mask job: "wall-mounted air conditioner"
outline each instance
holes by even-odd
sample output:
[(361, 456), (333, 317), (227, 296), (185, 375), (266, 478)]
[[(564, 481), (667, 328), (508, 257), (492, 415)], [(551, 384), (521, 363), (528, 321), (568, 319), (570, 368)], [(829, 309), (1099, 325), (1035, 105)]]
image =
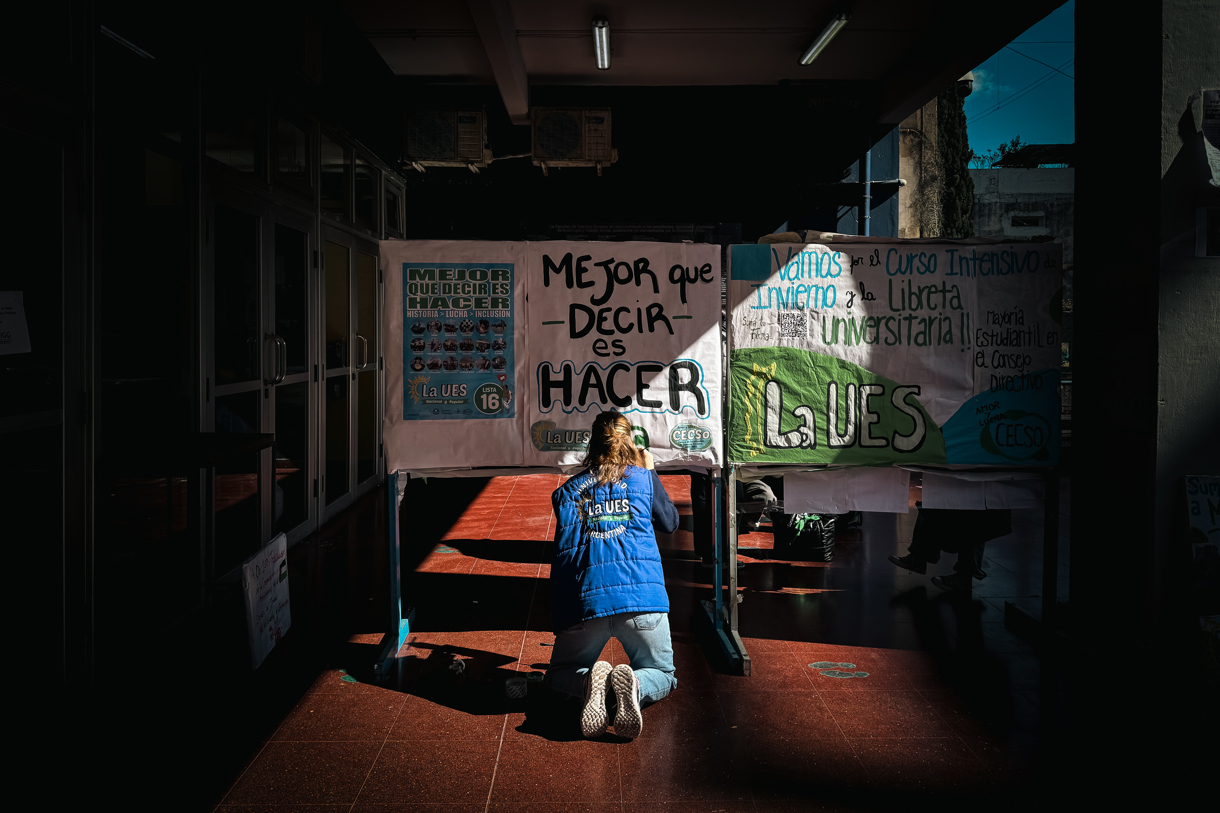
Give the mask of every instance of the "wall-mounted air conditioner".
[(475, 171), (490, 164), (491, 154), (487, 147), (485, 112), (479, 110), (416, 110), (408, 113), (406, 127), (406, 160), (418, 169), (425, 167), (466, 167)]
[(534, 164), (542, 167), (545, 175), (549, 167), (596, 166), (600, 175), (603, 167), (617, 161), (617, 152), (611, 145), (611, 110), (607, 108), (533, 108), (532, 113), (532, 155)]

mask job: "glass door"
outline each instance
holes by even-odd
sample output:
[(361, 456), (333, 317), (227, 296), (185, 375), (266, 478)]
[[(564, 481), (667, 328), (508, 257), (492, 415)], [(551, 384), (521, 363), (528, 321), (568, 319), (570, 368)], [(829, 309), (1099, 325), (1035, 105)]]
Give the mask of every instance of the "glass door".
[(267, 323), (271, 328), (270, 335), (264, 336), (264, 351), (274, 364), (265, 384), (269, 388), (267, 408), (270, 429), (275, 436), (271, 452), (270, 491), (271, 535), (286, 532), (291, 543), (313, 529), (317, 514), (314, 493), (313, 447), (316, 436), (316, 404), (312, 336), (317, 334), (311, 327), (315, 318), (311, 306), (311, 241), (312, 219), (283, 212), (273, 212), (271, 273), (266, 275)]
[(209, 226), (211, 249), (211, 319), (205, 318), (205, 348), (211, 348), (211, 375), (205, 393), (205, 431), (215, 435), (199, 462), (201, 466), (213, 465), (211, 485), (211, 531), (204, 543), (204, 579), (207, 584), (231, 572), (268, 540), (264, 527), (262, 453), (251, 448), (247, 436), (269, 431), (265, 426), (263, 383), (270, 370), (263, 352), (264, 317), (264, 208), (259, 202), (230, 195), (212, 206)]
[[(204, 414), (211, 419), (205, 430), (215, 433), (213, 495), (214, 547), (210, 556), (212, 578), (223, 577), (278, 533), (285, 532), (292, 543), (317, 527), (316, 428), (318, 365), (313, 337), (317, 335), (313, 267), (314, 219), (237, 193), (218, 194), (211, 208), (211, 317), (203, 346), (212, 351)], [(270, 446), (250, 443), (241, 435), (272, 435)]]
[(380, 438), (380, 417), (382, 406), (380, 327), (380, 294), (379, 261), (376, 244), (336, 229), (323, 233), (323, 256), (325, 387), (323, 398), (323, 521), (380, 481), (383, 466)]

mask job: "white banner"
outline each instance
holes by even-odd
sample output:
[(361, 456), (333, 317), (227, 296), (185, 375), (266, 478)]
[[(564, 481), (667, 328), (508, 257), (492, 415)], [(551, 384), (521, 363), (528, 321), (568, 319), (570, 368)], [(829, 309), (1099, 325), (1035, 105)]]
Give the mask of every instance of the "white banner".
[(729, 453), (734, 461), (869, 466), (901, 464), (1055, 465), (1059, 451), (1060, 306), (1062, 291), (1061, 246), (1047, 242), (968, 240), (905, 240), (836, 236), (831, 244), (732, 245), (729, 264), (731, 409)]
[(524, 314), (524, 243), (464, 241), (382, 241), (381, 264), (385, 277), (384, 344), (387, 373), (386, 412), (383, 428), (387, 470), (523, 465), (524, 421), (518, 390), (525, 375), (528, 356)]
[(719, 245), (639, 242), (547, 242), (529, 244), (526, 266), (531, 344), (526, 463), (530, 465), (576, 467), (583, 458), (590, 426), (598, 413), (611, 408), (623, 413), (637, 429), (637, 443), (650, 448), (659, 466), (713, 468), (721, 466), (721, 274)]

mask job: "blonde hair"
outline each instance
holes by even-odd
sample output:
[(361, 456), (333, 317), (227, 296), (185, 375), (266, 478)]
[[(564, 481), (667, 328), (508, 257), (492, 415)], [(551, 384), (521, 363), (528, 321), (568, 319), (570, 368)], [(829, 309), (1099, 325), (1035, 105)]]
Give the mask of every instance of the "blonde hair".
[(583, 464), (596, 474), (597, 480), (600, 485), (618, 482), (623, 479), (626, 467), (630, 465), (642, 466), (639, 453), (634, 445), (631, 423), (620, 413), (612, 411), (599, 414), (593, 424), (586, 455)]

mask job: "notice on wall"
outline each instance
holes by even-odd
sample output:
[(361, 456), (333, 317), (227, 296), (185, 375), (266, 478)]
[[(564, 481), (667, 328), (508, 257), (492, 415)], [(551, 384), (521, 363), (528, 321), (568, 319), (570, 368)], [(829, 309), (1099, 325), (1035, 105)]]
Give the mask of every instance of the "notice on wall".
[(522, 243), (462, 241), (382, 241), (381, 262), (386, 285), (384, 318), (387, 378), (387, 412), (383, 428), (389, 470), (402, 469), (522, 465), (523, 419), (519, 404), (519, 385), (526, 352), (525, 336), (520, 327), (524, 303)]
[(659, 466), (704, 468), (721, 466), (721, 279), (720, 246), (641, 242), (541, 242), (528, 244), (526, 271), (530, 337), (527, 465), (577, 467), (585, 454), (591, 422), (603, 411), (618, 410), (634, 425), (637, 445), (650, 449)]
[(1220, 89), (1202, 89), (1199, 94), (1201, 102), (1201, 120), (1200, 129), (1204, 138), (1204, 147), (1210, 175), (1208, 181), (1214, 187), (1220, 187)]
[(31, 347), (23, 300), (23, 291), (6, 291), (0, 293), (0, 355), (26, 353), (31, 351)]
[(257, 668), (291, 627), (286, 536), (282, 533), (242, 565), (242, 581), (247, 618), (248, 635), (253, 668)]
[(1199, 619), (1204, 669), (1210, 680), (1220, 682), (1220, 476), (1190, 475), (1185, 477), (1188, 524), (1188, 540), (1191, 550), (1190, 576), (1192, 584), (1191, 602)]
[(732, 246), (729, 254), (730, 360), (729, 461), (747, 463), (789, 463), (869, 466), (936, 463), (1009, 466), (1057, 464), (1060, 438), (1058, 389), (1062, 285), (1061, 246), (1047, 242), (901, 240), (836, 236), (833, 243)]

